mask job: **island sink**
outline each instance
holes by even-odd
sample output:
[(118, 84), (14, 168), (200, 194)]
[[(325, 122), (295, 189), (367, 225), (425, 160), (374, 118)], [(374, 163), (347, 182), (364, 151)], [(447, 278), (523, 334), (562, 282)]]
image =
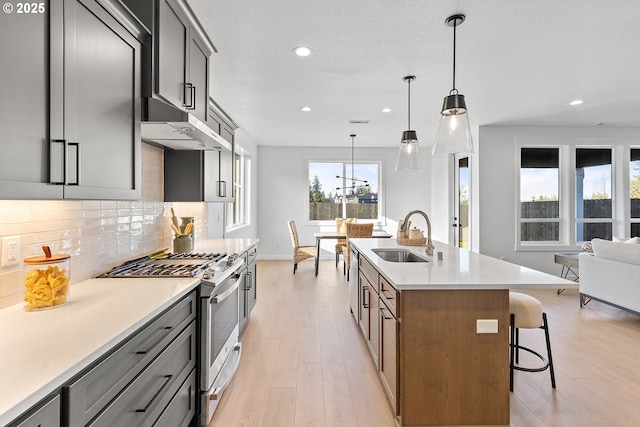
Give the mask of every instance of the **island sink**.
[(417, 255), (414, 253), (406, 250), (400, 249), (372, 249), (373, 252), (381, 258), (386, 261), (393, 262), (430, 262), (430, 260)]

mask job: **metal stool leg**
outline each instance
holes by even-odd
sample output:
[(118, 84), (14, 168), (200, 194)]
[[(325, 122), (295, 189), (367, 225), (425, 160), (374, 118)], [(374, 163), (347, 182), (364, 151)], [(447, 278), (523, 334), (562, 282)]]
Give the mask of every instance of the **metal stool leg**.
[(509, 374), (510, 386), (510, 391), (513, 392), (514, 378), (514, 366), (515, 344), (515, 317), (513, 313), (510, 316), (510, 344), (509, 342), (510, 349), (510, 353), (509, 366), (510, 370)]
[(550, 373), (552, 388), (556, 388), (555, 376), (552, 357), (550, 341), (549, 334), (547, 319), (546, 313), (543, 313), (543, 324), (542, 329), (544, 330), (545, 334), (546, 343), (548, 356), (548, 361), (549, 365)]

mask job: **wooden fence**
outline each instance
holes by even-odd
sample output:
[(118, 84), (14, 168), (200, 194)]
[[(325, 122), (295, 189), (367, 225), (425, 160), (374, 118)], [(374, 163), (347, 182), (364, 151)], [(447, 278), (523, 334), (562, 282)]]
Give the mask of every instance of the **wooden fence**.
[[(333, 220), (338, 217), (343, 217), (342, 204), (325, 202), (309, 202), (309, 220)], [(373, 204), (347, 203), (346, 206), (346, 218), (371, 219), (378, 219), (378, 203)]]

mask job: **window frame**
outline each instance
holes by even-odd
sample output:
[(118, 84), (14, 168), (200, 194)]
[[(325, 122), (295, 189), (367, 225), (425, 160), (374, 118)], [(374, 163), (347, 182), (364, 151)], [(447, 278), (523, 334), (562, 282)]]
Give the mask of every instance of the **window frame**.
[[(308, 200), (309, 190), (309, 171), (311, 163), (337, 163), (342, 164), (343, 176), (346, 172), (347, 166), (351, 166), (352, 161), (341, 159), (336, 156), (320, 157), (315, 156), (306, 158), (306, 178), (304, 194), (305, 199), (304, 210), (305, 225), (318, 226), (335, 226), (335, 219), (323, 220), (313, 220), (309, 219), (309, 204)], [(384, 200), (385, 164), (384, 159), (377, 156), (366, 156), (352, 162), (357, 166), (359, 164), (376, 164), (378, 168), (378, 181), (377, 185), (378, 193), (378, 217), (374, 219), (358, 219), (358, 222), (365, 223), (372, 223), (376, 226), (381, 225), (386, 225), (385, 217)], [(342, 201), (342, 207), (343, 217), (346, 210), (346, 202)], [(338, 186), (336, 184), (332, 189)]]
[[(225, 211), (225, 230), (228, 232), (250, 225), (249, 198), (249, 190), (247, 183), (250, 178), (250, 157), (246, 155), (241, 147), (237, 146), (233, 159), (233, 172), (234, 176), (232, 189), (234, 197), (232, 202), (227, 204)], [(238, 222), (236, 222), (234, 213), (237, 209), (239, 216)], [(237, 165), (236, 161), (238, 161), (239, 167), (239, 172)]]
[[(612, 160), (611, 165), (612, 237), (629, 237), (632, 222), (640, 222), (640, 218), (630, 218), (630, 150), (640, 148), (639, 138), (618, 136), (604, 137), (553, 137), (516, 137), (515, 142), (515, 213), (515, 251), (579, 251), (583, 243), (576, 240), (576, 228), (578, 223), (595, 222), (606, 222), (599, 218), (576, 218), (576, 148), (604, 148), (611, 149)], [(559, 242), (523, 242), (520, 238), (521, 211), (520, 198), (521, 148), (548, 148), (550, 147), (560, 147), (559, 170), (559, 211), (560, 221)]]

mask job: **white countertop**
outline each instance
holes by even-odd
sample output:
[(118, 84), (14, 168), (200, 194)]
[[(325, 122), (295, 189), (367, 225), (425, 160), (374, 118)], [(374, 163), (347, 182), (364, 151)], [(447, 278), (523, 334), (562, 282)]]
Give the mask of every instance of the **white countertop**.
[[(199, 284), (199, 279), (187, 278), (105, 278), (93, 279), (71, 285), (68, 304), (51, 309), (35, 312), (24, 312), (22, 303), (0, 310), (0, 405), (0, 426), (6, 425), (88, 366), (122, 340), (151, 320)], [(204, 241), (195, 247), (197, 251), (239, 253), (256, 244), (258, 239), (218, 239)]]
[[(384, 277), (399, 290), (488, 289), (567, 288), (579, 288), (577, 283), (525, 267), (435, 241), (433, 242), (435, 247), (433, 256), (426, 256), (425, 246), (400, 246), (395, 239), (379, 239), (359, 238), (350, 241), (366, 259), (371, 262)], [(431, 261), (429, 262), (392, 262), (383, 260), (372, 251), (379, 248), (405, 249)], [(437, 260), (437, 252), (443, 252), (443, 260)]]

